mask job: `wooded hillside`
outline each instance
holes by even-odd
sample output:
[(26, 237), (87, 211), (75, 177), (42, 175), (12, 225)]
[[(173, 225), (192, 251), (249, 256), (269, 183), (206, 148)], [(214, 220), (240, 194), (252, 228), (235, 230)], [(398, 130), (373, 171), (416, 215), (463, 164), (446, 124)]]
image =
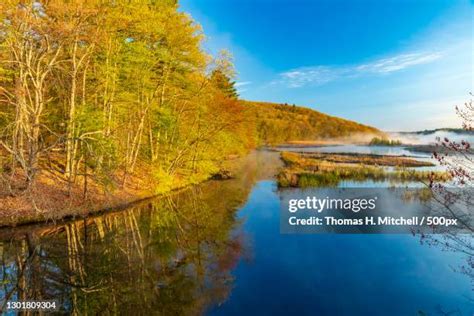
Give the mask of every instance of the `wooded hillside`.
[(314, 110), (294, 105), (259, 102), (255, 102), (243, 101), (243, 105), (248, 108), (255, 120), (257, 135), (259, 142), (265, 144), (277, 144), (290, 141), (313, 140), (323, 140), (331, 138), (344, 138), (352, 135), (365, 134), (372, 134), (376, 135), (382, 132), (372, 127), (360, 124), (353, 121), (331, 116)]

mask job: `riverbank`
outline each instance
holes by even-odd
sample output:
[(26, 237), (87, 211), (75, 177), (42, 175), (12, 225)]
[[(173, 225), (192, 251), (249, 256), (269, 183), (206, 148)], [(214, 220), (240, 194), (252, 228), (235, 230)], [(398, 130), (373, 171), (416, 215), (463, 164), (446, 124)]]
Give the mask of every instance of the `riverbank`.
[(12, 189), (3, 184), (0, 188), (0, 228), (70, 219), (80, 218), (113, 210), (124, 209), (149, 199), (175, 192), (206, 181), (210, 179), (225, 180), (231, 177), (241, 157), (229, 157), (224, 164), (225, 168), (218, 172), (189, 177), (183, 177), (165, 187), (160, 187), (160, 183), (151, 178), (145, 169), (140, 169), (132, 174), (128, 174), (124, 179), (123, 174), (115, 174), (106, 186), (90, 178), (87, 183), (81, 182), (70, 184), (59, 174), (43, 173), (38, 175), (34, 185), (26, 190), (16, 188)]
[(142, 177), (135, 175), (130, 175), (127, 183), (135, 182), (134, 186), (113, 183), (108, 190), (101, 189), (93, 180), (88, 183), (87, 195), (84, 194), (84, 184), (76, 184), (70, 185), (65, 181), (56, 177), (52, 179), (40, 174), (34, 186), (24, 191), (17, 191), (12, 194), (3, 191), (0, 200), (0, 227), (13, 226), (59, 220), (65, 218), (81, 217), (106, 210), (126, 207), (137, 202), (154, 196), (150, 184), (145, 182)]

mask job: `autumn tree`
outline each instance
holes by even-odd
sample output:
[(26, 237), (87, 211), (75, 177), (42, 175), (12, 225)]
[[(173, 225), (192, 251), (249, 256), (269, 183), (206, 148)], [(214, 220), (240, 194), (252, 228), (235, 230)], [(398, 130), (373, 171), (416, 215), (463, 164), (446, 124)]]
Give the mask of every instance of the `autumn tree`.
[(236, 74), (233, 66), (232, 57), (230, 53), (226, 50), (222, 50), (214, 62), (213, 68), (211, 72), (210, 79), (213, 85), (221, 91), (227, 98), (237, 99), (238, 95), (234, 79)]
[(45, 8), (38, 2), (31, 1), (21, 2), (10, 0), (0, 5), (0, 10), (3, 14), (0, 24), (1, 62), (4, 74), (0, 91), (2, 113), (8, 120), (2, 132), (1, 144), (3, 148), (11, 157), (12, 171), (19, 165), (21, 169), (28, 187), (33, 184), (40, 168), (40, 158), (50, 144), (46, 144), (44, 140), (48, 133), (54, 133), (49, 127), (44, 116), (51, 104), (54, 97), (50, 94), (49, 83), (52, 79), (61, 62), (61, 53), (65, 44), (63, 40), (55, 41), (55, 35), (60, 29), (60, 23), (46, 15)]

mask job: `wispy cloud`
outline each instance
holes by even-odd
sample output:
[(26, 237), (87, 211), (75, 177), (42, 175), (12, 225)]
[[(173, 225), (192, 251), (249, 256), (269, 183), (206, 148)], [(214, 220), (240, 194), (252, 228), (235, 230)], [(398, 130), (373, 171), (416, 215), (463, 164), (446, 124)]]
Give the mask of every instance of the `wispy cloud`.
[(340, 76), (341, 69), (338, 69), (326, 66), (316, 66), (314, 67), (308, 67), (291, 70), (280, 74), (281, 83), (283, 83), (292, 88), (302, 87), (309, 84), (320, 85), (336, 79)]
[(236, 87), (240, 87), (248, 85), (252, 83), (253, 82), (247, 81), (243, 81), (245, 82), (237, 82), (233, 85)]
[(389, 73), (405, 69), (416, 65), (425, 64), (432, 62), (440, 58), (442, 54), (438, 52), (434, 52), (432, 53), (413, 53), (403, 54), (388, 58), (380, 59), (370, 63), (358, 65), (355, 70), (359, 72), (385, 73)]
[(296, 88), (311, 85), (321, 85), (338, 79), (356, 77), (364, 75), (380, 75), (392, 73), (418, 65), (430, 63), (442, 57), (442, 53), (438, 52), (418, 52), (416, 53), (409, 53), (401, 54), (390, 57), (378, 59), (367, 63), (345, 66), (325, 66), (321, 65), (310, 67), (303, 67), (287, 71), (279, 74), (279, 78), (271, 83), (275, 84), (282, 84), (291, 88)]
[(237, 88), (237, 93), (240, 94), (241, 94), (249, 89), (243, 87), (250, 85), (253, 82), (249, 81), (244, 81), (242, 82), (237, 82), (233, 85)]

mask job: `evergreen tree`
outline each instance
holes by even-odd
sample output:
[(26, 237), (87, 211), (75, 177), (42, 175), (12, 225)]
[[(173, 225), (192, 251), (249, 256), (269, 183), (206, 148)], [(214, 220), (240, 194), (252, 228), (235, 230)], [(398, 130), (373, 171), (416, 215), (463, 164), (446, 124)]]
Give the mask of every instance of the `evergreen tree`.
[(228, 97), (233, 99), (237, 99), (238, 95), (237, 91), (235, 87), (235, 82), (225, 75), (221, 70), (217, 69), (213, 71), (212, 70), (211, 79), (212, 83), (221, 91), (225, 94), (224, 95)]

